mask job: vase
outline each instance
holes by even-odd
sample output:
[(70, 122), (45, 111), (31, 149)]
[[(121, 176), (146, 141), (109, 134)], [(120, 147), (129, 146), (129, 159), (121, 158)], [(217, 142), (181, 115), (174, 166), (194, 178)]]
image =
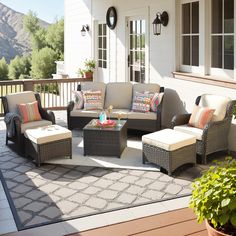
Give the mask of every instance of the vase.
[(205, 222), (208, 233), (208, 236), (231, 236), (228, 234), (226, 234), (222, 232), (217, 230), (210, 225), (207, 219)]
[(84, 72), (85, 78), (93, 78), (93, 72)]

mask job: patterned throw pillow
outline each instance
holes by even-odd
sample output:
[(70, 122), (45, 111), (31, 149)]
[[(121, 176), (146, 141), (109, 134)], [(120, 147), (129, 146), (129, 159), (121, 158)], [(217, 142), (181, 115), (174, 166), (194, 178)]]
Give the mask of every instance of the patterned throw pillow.
[(38, 107), (38, 103), (36, 100), (35, 102), (23, 104), (17, 104), (20, 115), (22, 118), (22, 122), (25, 123), (33, 121), (37, 121), (42, 119), (40, 114), (39, 111)]
[(73, 91), (71, 92), (75, 95), (74, 96), (75, 109), (79, 109), (78, 110), (83, 108), (84, 104), (84, 100), (82, 91)]
[(149, 112), (150, 110), (150, 104), (152, 95), (148, 93), (145, 93), (135, 92), (135, 94), (133, 98), (132, 109), (133, 111), (138, 112)]
[(163, 93), (154, 93), (152, 99), (151, 98), (150, 109), (151, 111), (156, 112), (157, 110), (157, 106), (161, 103), (163, 95), (165, 94)]
[(195, 105), (195, 106), (192, 113), (189, 121), (189, 125), (198, 128), (203, 129), (206, 124), (212, 119), (214, 111), (216, 110), (212, 109), (211, 109), (207, 107), (202, 107)]
[(83, 91), (84, 105), (84, 109), (87, 110), (101, 110), (103, 109), (102, 104), (102, 93), (99, 89), (99, 91), (93, 91), (89, 90), (87, 91)]

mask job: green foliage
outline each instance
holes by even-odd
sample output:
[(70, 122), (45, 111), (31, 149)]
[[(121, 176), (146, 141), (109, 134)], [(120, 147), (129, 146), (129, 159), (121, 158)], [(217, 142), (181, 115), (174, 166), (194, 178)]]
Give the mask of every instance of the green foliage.
[(27, 15), (24, 16), (23, 23), (24, 29), (30, 33), (33, 34), (39, 30), (40, 28), (39, 21), (37, 17), (36, 13), (35, 13), (31, 11), (29, 11)]
[(51, 78), (53, 73), (57, 72), (56, 71), (56, 66), (55, 61), (57, 58), (57, 54), (53, 49), (46, 47), (38, 51), (33, 51), (32, 56), (32, 60), (31, 75), (32, 77), (37, 79), (44, 78)]
[(17, 79), (21, 78), (25, 76), (29, 76), (30, 74), (30, 70), (31, 66), (30, 57), (28, 56), (23, 56), (21, 57), (17, 56), (12, 60), (11, 61), (9, 67), (9, 72), (8, 74), (9, 78), (14, 80)]
[(206, 219), (217, 229), (221, 230), (227, 233), (231, 233), (236, 231), (236, 160), (230, 158), (226, 158), (225, 162), (217, 162), (217, 166), (211, 166), (200, 178), (196, 179), (192, 185), (193, 189), (192, 194), (190, 201), (190, 208), (193, 208), (197, 216), (198, 221), (201, 222)]
[(47, 44), (54, 50), (58, 53), (59, 59), (63, 59), (64, 55), (64, 19), (61, 19), (54, 24), (50, 25), (47, 30), (46, 39)]
[(96, 61), (92, 59), (86, 59), (84, 63), (84, 67), (85, 67), (84, 69), (80, 68), (78, 70), (78, 76), (80, 77), (84, 77), (84, 74), (87, 72), (93, 72), (96, 67)]
[(8, 78), (8, 63), (7, 65), (6, 61), (4, 57), (0, 60), (0, 80), (7, 80)]
[(236, 119), (236, 101), (234, 101), (233, 112), (234, 119)]

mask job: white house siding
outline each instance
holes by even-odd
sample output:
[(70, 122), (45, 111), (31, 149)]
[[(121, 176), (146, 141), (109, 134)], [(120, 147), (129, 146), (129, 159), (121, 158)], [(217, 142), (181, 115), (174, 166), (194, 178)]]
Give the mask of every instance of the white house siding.
[[(176, 33), (178, 22), (176, 15), (176, 1), (172, 0), (91, 0), (91, 4), (89, 0), (65, 0), (65, 57), (66, 73), (72, 76), (85, 58), (93, 57), (94, 53), (92, 35), (95, 29), (91, 31), (84, 38), (80, 34), (81, 25), (87, 23), (93, 25), (93, 21), (101, 21), (105, 22), (106, 12), (108, 7), (112, 6), (116, 7), (118, 15), (117, 27), (113, 30), (109, 30), (109, 42), (110, 46), (109, 57), (109, 79), (105, 81), (126, 81), (126, 39), (125, 35), (126, 31), (126, 17), (133, 14), (141, 12), (148, 17), (150, 30), (149, 39), (149, 51), (150, 65), (149, 82), (154, 83), (158, 83), (166, 89), (164, 102), (163, 121), (163, 126), (169, 126), (171, 120), (174, 114), (185, 112), (191, 112), (193, 108), (194, 102), (197, 96), (206, 93), (212, 93), (226, 95), (236, 100), (236, 91), (232, 89), (192, 82), (175, 79), (172, 76), (172, 72), (178, 69), (178, 45)], [(169, 23), (167, 27), (162, 27), (162, 32), (160, 36), (154, 36), (152, 32), (152, 24), (157, 12), (163, 12), (164, 10), (168, 12), (169, 16)], [(236, 126), (233, 121), (229, 139), (229, 148), (236, 152)], [(99, 81), (103, 81), (103, 78), (94, 78)]]

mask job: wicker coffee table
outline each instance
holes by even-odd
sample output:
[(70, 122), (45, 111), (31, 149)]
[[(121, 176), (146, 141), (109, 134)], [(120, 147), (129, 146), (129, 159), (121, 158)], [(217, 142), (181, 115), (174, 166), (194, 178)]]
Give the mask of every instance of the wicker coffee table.
[(120, 126), (115, 125), (114, 127), (100, 127), (95, 125), (97, 120), (95, 119), (91, 121), (83, 128), (84, 150), (84, 155), (88, 155), (109, 156), (113, 156), (120, 157), (123, 151), (127, 145), (127, 123), (124, 119), (120, 121)]

